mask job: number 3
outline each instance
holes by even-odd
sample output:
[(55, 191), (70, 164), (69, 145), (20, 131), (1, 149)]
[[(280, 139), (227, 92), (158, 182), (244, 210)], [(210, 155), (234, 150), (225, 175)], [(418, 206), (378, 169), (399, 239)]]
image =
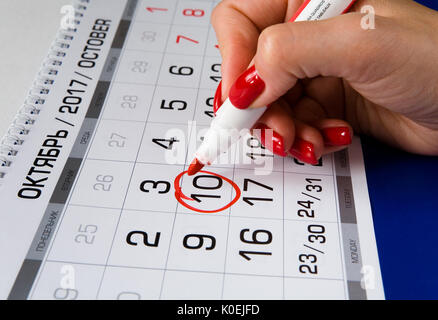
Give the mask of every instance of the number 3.
[(140, 190), (147, 193), (151, 191), (145, 188), (146, 183), (147, 184), (152, 184), (153, 189), (157, 189), (160, 184), (166, 185), (164, 186), (166, 187), (162, 190), (159, 190), (158, 193), (163, 194), (169, 192), (171, 186), (169, 182), (165, 181), (158, 181), (146, 180), (142, 182), (140, 186)]

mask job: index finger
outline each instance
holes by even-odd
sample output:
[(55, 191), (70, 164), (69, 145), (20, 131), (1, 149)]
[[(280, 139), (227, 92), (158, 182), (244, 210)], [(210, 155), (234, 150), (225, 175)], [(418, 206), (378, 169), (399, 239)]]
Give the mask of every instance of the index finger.
[(212, 24), (216, 33), (222, 58), (222, 97), (225, 98), (228, 94), (229, 89), (233, 83), (242, 72), (246, 70), (256, 52), (257, 46), (258, 38), (262, 30), (271, 25), (284, 22), (286, 18), (292, 16), (303, 2), (305, 0), (292, 0), (288, 1), (280, 0), (224, 0), (215, 7), (212, 16)]

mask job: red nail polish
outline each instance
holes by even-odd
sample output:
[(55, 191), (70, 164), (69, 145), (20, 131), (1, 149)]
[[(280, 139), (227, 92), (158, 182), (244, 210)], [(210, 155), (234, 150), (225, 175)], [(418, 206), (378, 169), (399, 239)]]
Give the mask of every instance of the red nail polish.
[(260, 78), (255, 69), (255, 65), (250, 68), (243, 73), (242, 73), (233, 85), (230, 90), (229, 98), (232, 104), (236, 107), (240, 109), (244, 109), (248, 108), (253, 101), (262, 93), (265, 87), (264, 81)]
[[(258, 124), (253, 128), (260, 130), (261, 134), (260, 139), (261, 144), (264, 146), (274, 153), (276, 155), (283, 157), (285, 157), (287, 154), (284, 149), (284, 141), (282, 136), (264, 124)], [(271, 138), (272, 144), (268, 141), (266, 140)], [(266, 130), (271, 130), (272, 133), (266, 132)]]
[(347, 127), (332, 127), (330, 128), (325, 128), (321, 130), (323, 135), (324, 143), (329, 146), (343, 146), (350, 145), (352, 142), (351, 134), (350, 133), (350, 129)]
[(222, 83), (220, 80), (220, 82), (215, 93), (213, 105), (213, 110), (215, 115), (217, 111), (221, 106), (223, 102), (222, 99)]
[(314, 165), (318, 164), (318, 161), (315, 155), (314, 149), (314, 145), (311, 143), (302, 139), (298, 138), (296, 138), (294, 143), (289, 152), (292, 156), (301, 161), (309, 164)]

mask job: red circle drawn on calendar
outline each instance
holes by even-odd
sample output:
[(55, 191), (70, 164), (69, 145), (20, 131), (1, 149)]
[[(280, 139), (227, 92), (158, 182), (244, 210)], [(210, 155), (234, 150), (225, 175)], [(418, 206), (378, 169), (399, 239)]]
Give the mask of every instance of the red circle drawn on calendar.
[(230, 207), (237, 202), (241, 195), (241, 191), (237, 184), (231, 180), (225, 177), (213, 172), (205, 171), (201, 171), (199, 172), (212, 175), (220, 178), (227, 182), (232, 186), (236, 193), (235, 197), (233, 198), (231, 202), (221, 208), (213, 210), (205, 210), (196, 208), (190, 205), (183, 200), (194, 201), (195, 200), (183, 194), (181, 190), (180, 181), (183, 175), (189, 171), (183, 171), (175, 178), (174, 182), (175, 196), (178, 202), (187, 208), (194, 211), (202, 213), (216, 213), (224, 210)]

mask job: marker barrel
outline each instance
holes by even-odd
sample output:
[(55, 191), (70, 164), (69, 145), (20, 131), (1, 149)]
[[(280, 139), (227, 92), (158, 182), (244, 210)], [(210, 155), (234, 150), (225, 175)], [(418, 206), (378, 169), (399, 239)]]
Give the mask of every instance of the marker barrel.
[(225, 152), (236, 142), (240, 139), (242, 133), (247, 132), (248, 128), (252, 128), (257, 121), (263, 114), (266, 111), (267, 107), (243, 109), (238, 109), (227, 99), (216, 113), (215, 117), (212, 121), (209, 129), (204, 138), (203, 142), (194, 155), (202, 164), (211, 164), (220, 154)]
[(347, 11), (353, 4), (357, 0), (309, 0), (304, 2), (297, 12), (290, 20), (291, 22), (306, 21), (310, 21), (328, 19), (339, 15)]

